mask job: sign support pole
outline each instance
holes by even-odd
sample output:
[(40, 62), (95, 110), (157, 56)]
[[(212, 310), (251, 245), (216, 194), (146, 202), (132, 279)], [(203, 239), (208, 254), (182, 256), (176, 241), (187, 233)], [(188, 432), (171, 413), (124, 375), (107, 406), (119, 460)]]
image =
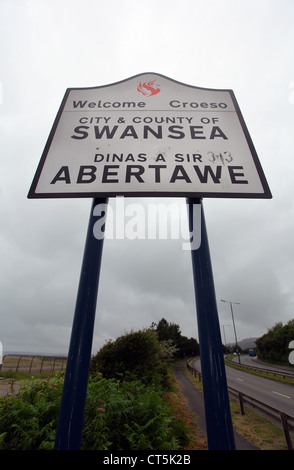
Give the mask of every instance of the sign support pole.
[(221, 339), (220, 327), (219, 323), (210, 255), (204, 215), (201, 199), (188, 198), (187, 202), (188, 207), (190, 232), (194, 229), (193, 220), (193, 204), (201, 204), (201, 244), (199, 248), (195, 250), (191, 249), (194, 284), (196, 303), (198, 328), (202, 376), (203, 380), (204, 398), (208, 444), (210, 450), (234, 450), (235, 446), (227, 386)]
[(107, 199), (98, 198), (94, 198), (93, 201), (90, 215), (78, 290), (66, 370), (58, 424), (55, 442), (55, 450), (79, 450), (80, 446), (83, 426), (84, 413), (88, 380), (92, 345), (97, 297), (104, 237), (98, 239), (94, 237), (93, 229), (98, 217), (93, 215), (94, 209), (98, 204), (107, 204)]

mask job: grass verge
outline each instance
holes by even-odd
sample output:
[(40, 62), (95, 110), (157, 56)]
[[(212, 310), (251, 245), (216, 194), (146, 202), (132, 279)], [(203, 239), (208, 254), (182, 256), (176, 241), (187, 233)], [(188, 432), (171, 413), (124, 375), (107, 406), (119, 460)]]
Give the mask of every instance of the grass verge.
[[(257, 447), (261, 450), (287, 450), (287, 447), (283, 431), (271, 423), (265, 418), (262, 417), (247, 407), (245, 405), (245, 414), (243, 417), (240, 412), (240, 407), (238, 402), (230, 398), (230, 403), (232, 419), (234, 429), (248, 441)], [(185, 374), (193, 384), (195, 386), (203, 393), (203, 386), (201, 381), (200, 383), (198, 377), (194, 377), (185, 367)]]
[(256, 375), (273, 380), (274, 380), (294, 385), (294, 378), (285, 376), (281, 373), (277, 372), (276, 373), (272, 372), (267, 372), (257, 368), (256, 369), (252, 369), (248, 367), (245, 366), (247, 365), (238, 365), (240, 364), (234, 362), (228, 358), (229, 359), (225, 359), (225, 364), (230, 367), (244, 371), (251, 374)]
[(182, 450), (186, 450), (190, 451), (195, 450), (208, 450), (207, 440), (200, 431), (196, 423), (196, 414), (191, 411), (188, 405), (188, 403), (183, 393), (181, 386), (179, 382), (172, 373), (175, 363), (173, 363), (169, 370), (170, 376), (170, 381), (172, 385), (171, 390), (165, 393), (165, 398), (170, 405), (173, 411), (173, 416), (177, 419), (182, 421), (189, 432), (189, 442)]

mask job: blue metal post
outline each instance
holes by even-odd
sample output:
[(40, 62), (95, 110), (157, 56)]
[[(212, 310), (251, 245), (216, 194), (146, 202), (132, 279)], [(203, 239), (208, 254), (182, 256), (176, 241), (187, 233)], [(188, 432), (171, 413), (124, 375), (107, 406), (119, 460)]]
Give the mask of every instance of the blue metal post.
[(208, 241), (204, 214), (201, 199), (191, 199), (187, 200), (189, 215), (189, 221), (190, 233), (193, 229), (193, 204), (201, 204), (201, 244), (199, 248), (191, 251), (197, 314), (201, 367), (203, 382), (204, 398), (208, 446), (210, 450), (235, 450), (235, 445), (228, 394), (226, 377), (217, 307)]
[(55, 443), (55, 450), (79, 450), (81, 442), (87, 388), (92, 345), (98, 288), (99, 282), (103, 243), (103, 238), (95, 238), (93, 231), (97, 218), (93, 216), (94, 209), (97, 204), (107, 204), (107, 199), (93, 199), (87, 234), (81, 271), (71, 336), (66, 371)]

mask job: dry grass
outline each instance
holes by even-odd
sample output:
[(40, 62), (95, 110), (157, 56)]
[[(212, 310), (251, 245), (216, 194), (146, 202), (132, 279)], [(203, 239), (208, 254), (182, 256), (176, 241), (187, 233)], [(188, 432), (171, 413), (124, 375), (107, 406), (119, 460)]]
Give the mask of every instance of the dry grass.
[(231, 406), (232, 419), (235, 430), (250, 442), (256, 446), (261, 450), (287, 450), (287, 447), (284, 434), (282, 430), (272, 424), (266, 419), (260, 416), (245, 406), (245, 415), (241, 416), (239, 404), (236, 401), (230, 400)]
[(190, 411), (187, 401), (184, 396), (181, 388), (180, 384), (174, 376), (173, 379), (173, 391), (165, 394), (166, 398), (172, 407), (174, 416), (177, 418), (182, 420), (189, 431), (189, 437), (190, 441), (188, 445), (182, 450), (208, 450), (207, 441), (205, 437), (201, 433), (196, 423), (196, 414)]
[[(234, 429), (248, 441), (261, 450), (287, 450), (287, 447), (283, 431), (271, 423), (265, 418), (262, 417), (247, 407), (245, 407), (245, 414), (243, 417), (240, 412), (240, 407), (238, 402), (234, 400), (230, 400), (230, 403), (232, 418)], [(190, 374), (186, 368), (185, 370), (187, 376), (190, 380), (199, 390), (203, 392), (202, 382)]]

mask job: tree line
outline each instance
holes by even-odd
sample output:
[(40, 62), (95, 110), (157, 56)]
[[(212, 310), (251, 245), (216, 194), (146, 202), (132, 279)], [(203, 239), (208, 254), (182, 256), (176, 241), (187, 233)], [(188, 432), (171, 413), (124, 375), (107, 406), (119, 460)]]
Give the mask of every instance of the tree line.
[(188, 338), (182, 334), (179, 325), (169, 322), (163, 318), (157, 323), (152, 323), (150, 327), (142, 330), (129, 332), (119, 337), (115, 340), (109, 340), (105, 344), (91, 360), (91, 372), (100, 371), (104, 377), (124, 380), (139, 379), (145, 384), (156, 383), (163, 385), (163, 381), (167, 380), (167, 364), (170, 358), (183, 358), (189, 356), (199, 355), (199, 346), (197, 340), (193, 338)]
[(262, 360), (272, 363), (284, 364), (289, 366), (289, 352), (290, 354), (289, 345), (290, 341), (294, 340), (294, 319), (293, 319), (284, 324), (281, 322), (276, 323), (273, 327), (268, 330), (268, 332), (261, 337), (256, 340), (257, 352), (258, 357)]
[[(200, 348), (196, 339), (182, 335), (179, 325), (163, 318), (157, 323), (152, 323), (150, 327), (136, 332), (132, 331), (118, 338), (114, 341), (109, 340), (91, 360), (92, 370), (99, 370), (108, 377), (121, 377), (127, 374), (141, 375), (140, 368), (147, 379), (148, 373), (152, 377), (162, 376), (167, 361), (172, 358), (180, 358), (191, 357), (200, 355)], [(294, 318), (285, 324), (278, 322), (262, 336), (256, 340), (256, 353), (259, 358), (267, 362), (289, 365), (289, 344), (294, 338)], [(229, 351), (234, 352), (237, 346), (223, 346), (224, 353)], [(239, 352), (245, 353), (249, 350), (242, 350), (238, 346)]]

